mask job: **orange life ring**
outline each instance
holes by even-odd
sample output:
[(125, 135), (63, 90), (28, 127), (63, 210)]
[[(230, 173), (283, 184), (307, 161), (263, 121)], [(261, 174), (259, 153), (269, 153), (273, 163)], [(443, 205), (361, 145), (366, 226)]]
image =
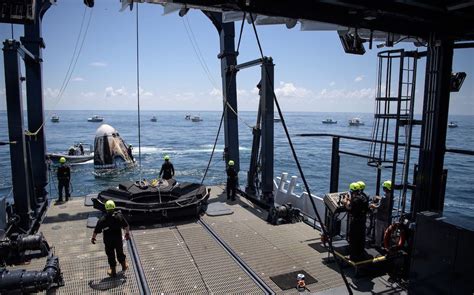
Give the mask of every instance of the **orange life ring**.
[[(392, 224), (385, 230), (384, 235), (384, 247), (387, 251), (400, 250), (403, 246), (405, 244), (406, 238), (406, 234), (404, 228), (403, 228), (401, 223), (396, 223)], [(398, 242), (393, 247), (391, 244), (391, 238), (393, 233), (397, 231), (397, 230), (401, 230), (399, 231), (399, 235)]]

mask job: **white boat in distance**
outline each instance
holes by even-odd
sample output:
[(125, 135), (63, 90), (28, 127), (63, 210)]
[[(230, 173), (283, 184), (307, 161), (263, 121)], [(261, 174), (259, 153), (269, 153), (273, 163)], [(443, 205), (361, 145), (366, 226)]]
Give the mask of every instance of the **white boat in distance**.
[(104, 118), (99, 116), (100, 115), (95, 115), (93, 116), (89, 118), (88, 117), (88, 122), (102, 122)]
[(448, 125), (449, 128), (457, 128), (458, 126), (457, 122), (453, 121), (450, 121)]
[(364, 124), (360, 118), (353, 118), (349, 120), (349, 126), (363, 126)]
[(58, 115), (54, 114), (51, 118), (51, 121), (57, 123), (55, 122), (59, 122), (59, 118), (60, 119)]
[(328, 118), (324, 120), (321, 122), (324, 124), (337, 124), (337, 121), (334, 120), (330, 118)]
[(192, 122), (199, 122), (204, 120), (199, 116), (192, 116), (191, 119)]
[(149, 120), (152, 122), (157, 122), (157, 120), (156, 116), (154, 116)]

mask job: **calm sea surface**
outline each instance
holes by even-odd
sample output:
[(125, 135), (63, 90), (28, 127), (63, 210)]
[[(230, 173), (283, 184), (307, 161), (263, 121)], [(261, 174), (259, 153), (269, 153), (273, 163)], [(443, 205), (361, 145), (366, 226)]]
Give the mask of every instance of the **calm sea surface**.
[[(137, 168), (109, 178), (96, 178), (93, 174), (93, 162), (72, 166), (73, 196), (80, 196), (99, 191), (125, 180), (149, 179), (157, 177), (164, 154), (169, 155), (175, 167), (177, 180), (199, 182), (202, 177), (211, 153), (221, 114), (220, 112), (210, 112), (190, 113), (200, 115), (204, 121), (196, 123), (184, 119), (186, 112), (158, 112), (144, 111), (141, 115), (141, 169)], [(331, 137), (297, 137), (298, 133), (328, 133), (358, 136), (370, 138), (372, 129), (373, 114), (334, 113), (286, 113), (285, 117), (304, 171), (313, 194), (322, 195), (329, 190), (329, 182), (331, 151)], [(48, 120), (45, 127), (48, 153), (66, 151), (75, 141), (93, 145), (95, 132), (101, 123), (87, 122), (87, 118), (97, 113), (105, 118), (103, 123), (109, 124), (116, 128), (126, 142), (133, 144), (135, 155), (138, 159), (138, 134), (137, 113), (130, 111), (56, 111), (60, 118), (60, 123), (53, 123)], [(474, 175), (474, 157), (447, 153), (444, 166), (449, 170), (448, 175), (445, 209), (445, 215), (459, 224), (474, 226), (474, 190), (472, 184), (472, 175)], [(366, 182), (368, 191), (372, 196), (375, 192), (375, 170), (367, 165), (367, 160), (351, 156), (341, 155), (340, 190), (345, 190), (351, 181), (362, 180)], [(451, 116), (450, 120), (458, 121), (459, 127), (448, 129), (448, 138), (446, 144), (448, 148), (474, 149), (474, 116)], [(282, 172), (287, 172), (291, 175), (298, 175), (297, 168), (291, 154), (281, 123), (275, 123), (275, 176), (279, 176)], [(254, 125), (256, 120), (256, 112), (240, 112), (239, 128), (241, 165), (240, 184), (245, 185), (251, 149), (251, 129), (245, 124)], [(205, 184), (219, 184), (225, 182), (224, 165), (222, 158), (224, 137), (222, 132)], [(11, 192), (11, 178), (10, 159), (8, 146), (0, 146), (0, 196), (7, 195)], [(369, 148), (368, 144), (342, 140), (341, 150), (359, 153), (367, 155)], [(8, 141), (8, 133), (6, 111), (0, 111), (0, 141)], [(353, 117), (359, 117), (365, 122), (365, 126), (349, 127), (346, 121)], [(337, 120), (339, 124), (325, 125), (320, 122), (327, 117)], [(414, 127), (414, 144), (419, 144), (419, 127)], [(53, 185), (48, 188), (51, 197), (57, 197), (56, 189)], [(414, 164), (419, 151), (413, 151), (412, 155)], [(389, 168), (382, 175), (383, 179), (389, 178)], [(154, 114), (158, 118), (157, 123), (149, 120)]]

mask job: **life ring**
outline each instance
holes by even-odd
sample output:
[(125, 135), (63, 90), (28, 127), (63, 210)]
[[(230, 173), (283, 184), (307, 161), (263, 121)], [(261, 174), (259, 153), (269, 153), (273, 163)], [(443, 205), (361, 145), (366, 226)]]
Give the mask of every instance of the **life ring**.
[[(401, 223), (394, 223), (389, 226), (385, 231), (384, 236), (384, 248), (388, 251), (397, 251), (401, 249), (405, 243), (406, 239), (406, 233), (404, 228)], [(392, 238), (392, 234), (396, 232), (399, 231), (399, 236), (396, 245), (391, 245)]]

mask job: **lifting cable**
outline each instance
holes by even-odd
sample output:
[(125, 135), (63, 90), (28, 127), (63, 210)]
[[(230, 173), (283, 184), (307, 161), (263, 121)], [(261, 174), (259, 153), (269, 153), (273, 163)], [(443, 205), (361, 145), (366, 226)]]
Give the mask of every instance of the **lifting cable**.
[[(74, 51), (65, 76), (58, 94), (55, 99), (57, 100), (51, 110), (49, 111), (47, 116), (43, 118), (43, 121), (39, 128), (36, 131), (32, 132), (28, 130), (25, 130), (25, 136), (36, 136), (39, 132), (44, 126), (47, 119), (46, 118), (50, 116), (51, 112), (56, 108), (60, 101), (70, 81), (83, 47), (88, 31), (91, 22), (92, 16), (93, 8), (91, 8), (87, 24), (83, 34), (83, 27), (87, 8), (84, 8), (84, 11), (78, 36), (76, 40)], [(82, 34), (81, 43), (78, 50), (78, 45)]]
[(137, 102), (137, 106), (138, 134), (138, 138), (139, 164), (140, 180), (142, 177), (141, 153), (141, 128), (140, 105), (140, 79), (139, 56), (139, 2), (137, 2), (136, 9), (136, 74)]
[[(281, 121), (283, 127), (295, 161), (309, 198), (323, 233), (328, 239), (329, 251), (333, 256), (338, 267), (342, 278), (344, 282), (347, 289), (348, 293), (352, 295), (353, 293), (345, 275), (339, 260), (336, 258), (332, 244), (332, 239), (328, 233), (317, 210), (315, 202), (312, 197), (309, 186), (307, 182), (298, 158), (286, 124), (278, 100), (274, 91), (274, 86), (272, 84), (274, 101), (278, 111)], [(250, 16), (253, 28), (262, 59), (264, 58), (263, 52), (252, 14), (250, 12)], [(270, 78), (267, 72), (267, 79), (271, 82)]]
[[(235, 113), (238, 118), (240, 118), (237, 113), (231, 106), (228, 102), (226, 97), (225, 97), (223, 93), (225, 103), (217, 133), (215, 139), (212, 151), (206, 168), (203, 176), (201, 180), (201, 185), (202, 185), (206, 177), (212, 161), (215, 150), (219, 136), (224, 118), (226, 108), (230, 109)], [(245, 15), (245, 12), (242, 21), (242, 23), (239, 36), (238, 44), (236, 52), (238, 52), (240, 47), (241, 40), (246, 13)], [(236, 72), (232, 70), (231, 74), (231, 78), (228, 87), (230, 90), (230, 86), (233, 80), (236, 76)], [(242, 120), (245, 124), (251, 128), (254, 128), (250, 126), (246, 123), (246, 122)], [(212, 85), (212, 81), (210, 79), (211, 83)]]

